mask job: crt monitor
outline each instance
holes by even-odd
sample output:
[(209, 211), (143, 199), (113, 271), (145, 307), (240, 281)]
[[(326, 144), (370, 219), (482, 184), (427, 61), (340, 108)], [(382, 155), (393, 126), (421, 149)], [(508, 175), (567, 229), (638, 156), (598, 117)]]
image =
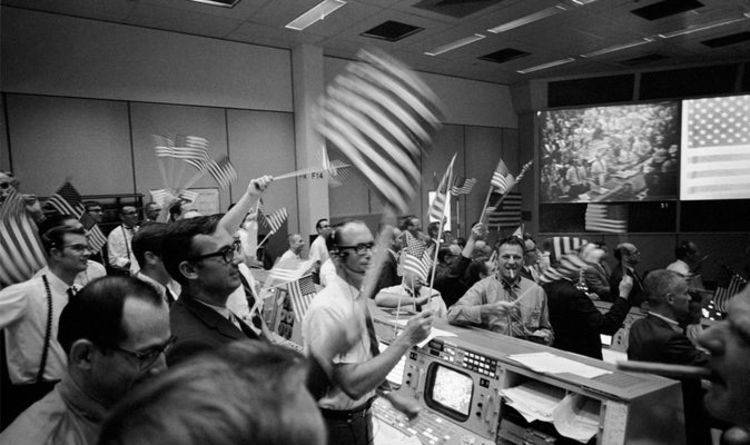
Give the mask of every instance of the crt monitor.
[(431, 408), (455, 420), (463, 422), (469, 418), (474, 388), (474, 381), (471, 376), (466, 373), (438, 363), (432, 363), (428, 369), (425, 387), (425, 402)]

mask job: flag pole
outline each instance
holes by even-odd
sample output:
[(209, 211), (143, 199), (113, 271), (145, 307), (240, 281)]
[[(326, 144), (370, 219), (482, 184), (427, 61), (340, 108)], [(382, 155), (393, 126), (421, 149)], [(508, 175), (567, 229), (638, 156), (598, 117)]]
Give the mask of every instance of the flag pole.
[(204, 170), (200, 170), (189, 180), (188, 180), (184, 186), (179, 189), (185, 190), (188, 189), (204, 176), (207, 171), (207, 169), (202, 169)]
[[(445, 207), (443, 210), (442, 216), (439, 222), (439, 230), (436, 242), (436, 246), (432, 264), (432, 269), (430, 281), (429, 286), (431, 288), (433, 287), (436, 270), (436, 266), (438, 254), (440, 246), (440, 241), (443, 231), (443, 223), (445, 219)], [(452, 184), (453, 176), (453, 162), (451, 162), (449, 175), (448, 180), (446, 183), (446, 194), (449, 194), (448, 184)], [(438, 193), (440, 192), (438, 189)], [(454, 157), (455, 160), (455, 154)]]
[(494, 187), (491, 184), (490, 187), (487, 193), (483, 208), (480, 215), (479, 222), (483, 222), (485, 217), (485, 213)]
[(265, 236), (263, 240), (259, 243), (256, 249), (260, 248), (266, 240), (276, 232), (271, 232)]

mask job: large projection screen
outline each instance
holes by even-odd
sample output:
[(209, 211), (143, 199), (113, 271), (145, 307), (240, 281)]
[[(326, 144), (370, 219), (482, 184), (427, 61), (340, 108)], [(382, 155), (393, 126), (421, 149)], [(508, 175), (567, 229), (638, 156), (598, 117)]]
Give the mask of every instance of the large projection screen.
[(608, 106), (548, 111), (541, 113), (541, 170), (540, 199), (542, 203), (571, 202), (603, 202), (657, 200), (672, 200), (678, 197), (677, 183), (679, 167), (680, 121), (678, 102), (661, 102), (656, 103), (614, 106)]
[(746, 199), (750, 198), (750, 95), (688, 100), (683, 101), (681, 172), (680, 181), (680, 200), (701, 200)]

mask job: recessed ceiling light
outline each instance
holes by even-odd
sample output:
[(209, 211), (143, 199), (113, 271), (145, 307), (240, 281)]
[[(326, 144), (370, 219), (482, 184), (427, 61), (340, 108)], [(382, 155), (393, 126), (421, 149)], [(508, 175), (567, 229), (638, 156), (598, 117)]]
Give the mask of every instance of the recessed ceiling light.
[(522, 17), (518, 19), (505, 23), (489, 29), (487, 31), (497, 34), (503, 32), (526, 25), (527, 24), (555, 15), (567, 9), (562, 5), (556, 5)]
[(190, 0), (192, 1), (209, 5), (230, 8), (236, 5), (240, 0)]
[(639, 40), (632, 42), (624, 44), (616, 45), (599, 50), (591, 52), (585, 54), (581, 54), (581, 57), (588, 58), (596, 57), (602, 55), (611, 53), (643, 45), (654, 41), (655, 39), (652, 37), (646, 37)]
[(558, 60), (539, 65), (521, 70), (516, 71), (521, 74), (525, 74), (554, 67), (566, 64), (575, 61), (575, 58), (571, 57), (566, 58)]
[(458, 40), (435, 48), (429, 51), (424, 52), (425, 55), (432, 56), (436, 56), (444, 53), (472, 43), (481, 40), (485, 38), (485, 36), (481, 34), (474, 34), (474, 35), (464, 38)]
[(741, 17), (732, 19), (716, 21), (703, 24), (698, 24), (689, 26), (681, 30), (660, 34), (658, 36), (665, 39), (686, 35), (719, 27), (743, 21), (750, 18), (750, 13), (746, 13)]
[(299, 31), (303, 30), (318, 21), (324, 20), (327, 16), (346, 4), (347, 2), (343, 0), (325, 0), (323, 1), (296, 18), (285, 26), (287, 28)]

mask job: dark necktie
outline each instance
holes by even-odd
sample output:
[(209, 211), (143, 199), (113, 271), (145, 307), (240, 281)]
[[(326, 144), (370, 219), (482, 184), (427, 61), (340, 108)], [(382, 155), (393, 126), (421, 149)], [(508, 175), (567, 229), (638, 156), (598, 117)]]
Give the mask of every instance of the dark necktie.
[(262, 333), (262, 320), (259, 315), (257, 310), (254, 310), (256, 302), (253, 291), (250, 286), (250, 285), (243, 275), (242, 273), (239, 274), (242, 284), (243, 288), (248, 304), (248, 306), (251, 312), (251, 322), (256, 333), (255, 335), (258, 336), (261, 331)]
[(236, 316), (230, 312), (228, 319), (235, 327), (239, 326), (240, 330), (250, 339), (255, 339), (259, 338), (259, 334), (249, 327), (248, 325), (244, 323), (242, 319)]
[(75, 287), (72, 286), (68, 288), (66, 292), (69, 298), (73, 298), (75, 296), (76, 292), (76, 291)]
[(168, 305), (171, 306), (176, 300), (176, 298), (174, 296), (174, 295), (166, 285), (165, 287), (165, 297), (166, 295)]

